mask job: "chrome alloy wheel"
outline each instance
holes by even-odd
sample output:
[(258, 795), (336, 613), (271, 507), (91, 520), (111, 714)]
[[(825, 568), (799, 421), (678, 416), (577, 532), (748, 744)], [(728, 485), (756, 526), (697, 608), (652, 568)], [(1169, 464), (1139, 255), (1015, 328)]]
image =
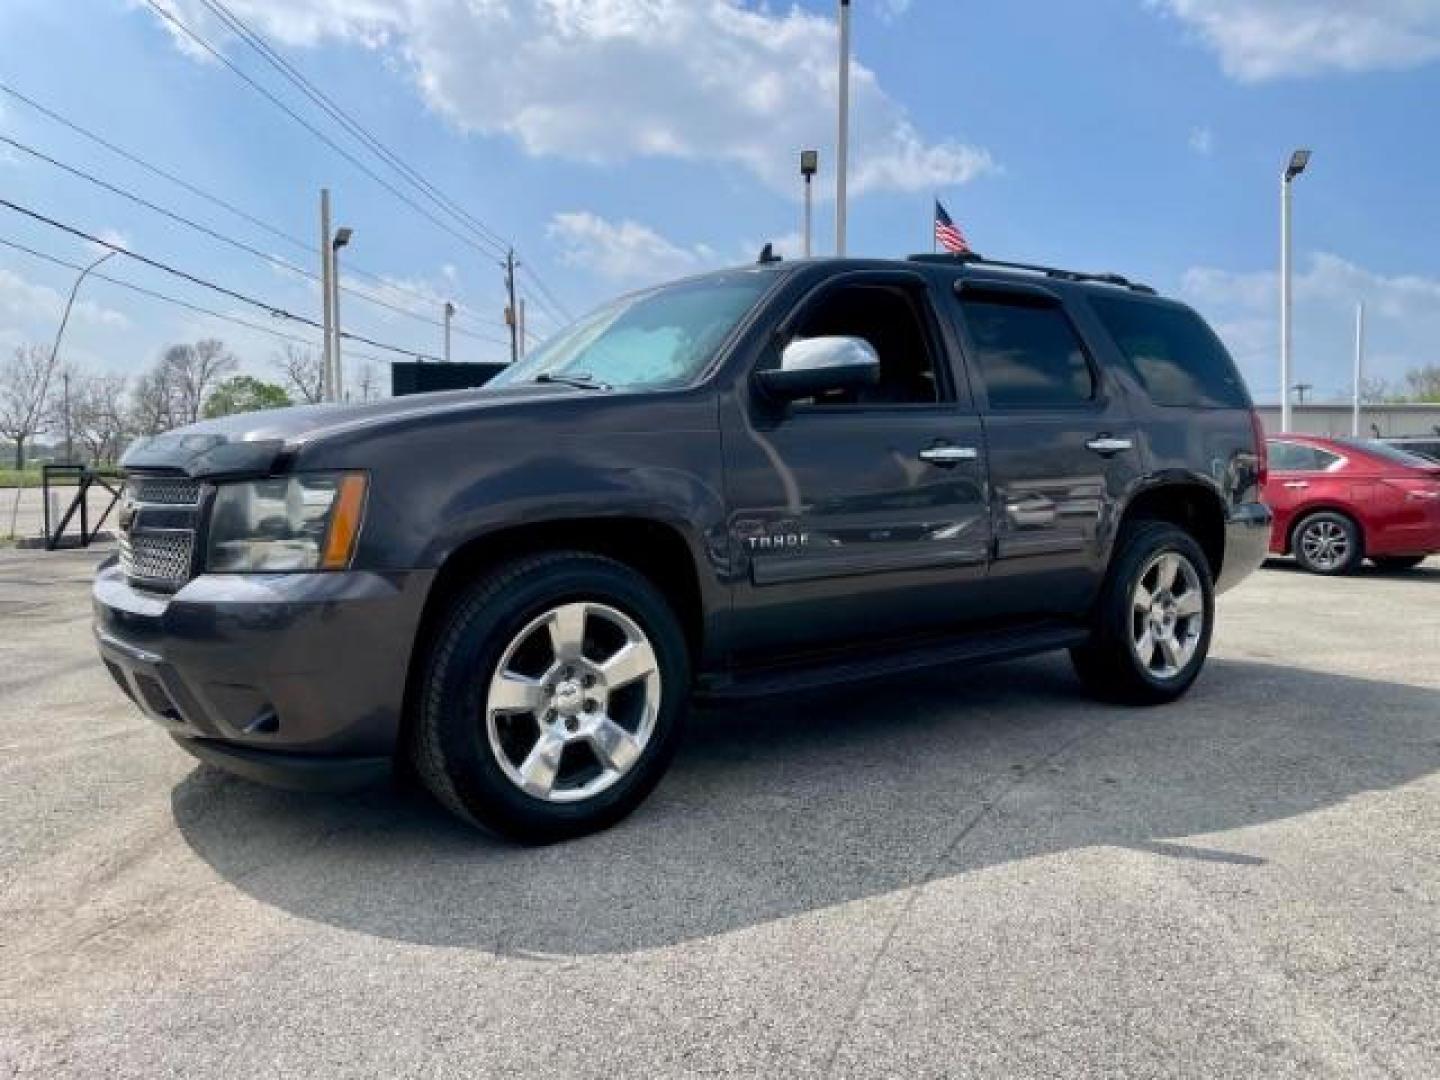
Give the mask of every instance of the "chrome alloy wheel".
[(617, 609), (595, 602), (572, 602), (553, 608), (530, 622), (508, 644), (490, 681), (484, 708), (489, 746), (503, 772), (520, 789), (535, 798), (556, 803), (583, 801), (609, 788), (626, 775), (642, 755), (654, 731), (660, 706), (661, 680), (656, 654), (639, 625)]
[(1164, 551), (1152, 558), (1140, 575), (1133, 594), (1131, 617), (1131, 646), (1142, 667), (1153, 677), (1166, 680), (1177, 676), (1195, 655), (1202, 635), (1205, 616), (1204, 594), (1198, 573), (1187, 557), (1174, 551)]
[(1335, 521), (1322, 519), (1311, 523), (1301, 533), (1299, 541), (1306, 559), (1317, 568), (1328, 571), (1343, 566), (1350, 556), (1350, 540), (1345, 529)]

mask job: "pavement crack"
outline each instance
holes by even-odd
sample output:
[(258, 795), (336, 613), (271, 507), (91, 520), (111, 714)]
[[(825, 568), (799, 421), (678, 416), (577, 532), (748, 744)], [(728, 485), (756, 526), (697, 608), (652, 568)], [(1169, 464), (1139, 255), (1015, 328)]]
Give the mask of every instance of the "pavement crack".
[(878, 946), (866, 964), (864, 976), (850, 1005), (837, 1028), (834, 1042), (826, 1058), (822, 1075), (832, 1078), (850, 1031), (867, 999), (881, 963), (888, 954), (900, 927), (908, 920), (924, 890), (932, 883), (939, 872), (977, 827), (1010, 795), (1038, 771), (1050, 765), (1087, 739), (1100, 734), (1116, 722), (1111, 719), (1079, 732), (1054, 749), (1006, 777), (966, 820), (932, 859), (918, 882), (912, 886), (887, 926)]

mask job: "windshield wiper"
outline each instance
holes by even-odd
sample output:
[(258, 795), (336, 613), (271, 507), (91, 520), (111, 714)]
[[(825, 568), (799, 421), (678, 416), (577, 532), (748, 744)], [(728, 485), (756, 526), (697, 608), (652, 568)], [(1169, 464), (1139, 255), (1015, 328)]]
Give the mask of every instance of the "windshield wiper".
[(544, 383), (561, 384), (578, 388), (608, 391), (613, 388), (608, 384), (595, 379), (587, 373), (583, 372), (566, 373), (562, 372), (542, 372), (533, 379), (533, 383)]

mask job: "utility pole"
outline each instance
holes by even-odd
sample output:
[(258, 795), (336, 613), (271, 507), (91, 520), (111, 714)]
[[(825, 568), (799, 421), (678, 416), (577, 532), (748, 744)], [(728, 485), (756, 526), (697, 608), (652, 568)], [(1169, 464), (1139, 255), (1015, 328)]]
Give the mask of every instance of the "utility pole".
[(330, 202), (328, 188), (322, 188), (320, 195), (320, 221), (323, 309), (323, 356), (321, 401), (335, 401), (332, 354), (333, 324), (331, 273), (332, 269), (330, 242)]
[(1305, 402), (1305, 395), (1313, 388), (1313, 384), (1302, 382), (1294, 385), (1293, 388), (1296, 394), (1299, 405), (1303, 406)]
[(451, 362), (451, 322), (456, 309), (452, 303), (447, 301), (444, 306), (444, 347), (443, 356), (446, 363)]
[(1354, 363), (1352, 397), (1352, 416), (1351, 433), (1352, 437), (1358, 437), (1360, 432), (1361, 391), (1363, 371), (1364, 335), (1364, 302), (1357, 302), (1356, 311)]
[(516, 266), (513, 247), (507, 251), (506, 259), (503, 265), (505, 270), (505, 283), (508, 299), (508, 304), (506, 310), (506, 321), (510, 334), (510, 351), (512, 364), (518, 359), (518, 316), (516, 305), (514, 273)]
[(839, 96), (836, 177), (836, 251), (838, 256), (844, 256), (846, 249), (846, 217), (848, 150), (850, 40), (850, 0), (840, 0), (839, 23), (840, 52), (839, 59)]

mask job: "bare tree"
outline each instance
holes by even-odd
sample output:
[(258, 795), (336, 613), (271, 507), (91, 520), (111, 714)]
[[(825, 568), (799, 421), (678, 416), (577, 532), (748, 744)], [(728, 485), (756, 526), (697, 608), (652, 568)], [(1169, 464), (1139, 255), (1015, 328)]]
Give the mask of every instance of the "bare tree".
[(112, 463), (117, 459), (127, 432), (127, 418), (124, 408), (126, 381), (124, 376), (112, 374), (87, 374), (73, 379), (71, 390), (71, 416), (75, 435), (85, 446), (92, 464)]
[(1440, 364), (1431, 364), (1409, 370), (1404, 376), (1406, 385), (1406, 398), (1411, 401), (1420, 402), (1440, 402)]
[(138, 378), (132, 395), (129, 425), (132, 430), (141, 435), (151, 435), (166, 431), (178, 425), (175, 408), (175, 396), (169, 367), (162, 361)]
[(287, 343), (281, 351), (274, 356), (274, 364), (283, 376), (286, 385), (295, 399), (302, 403), (313, 404), (323, 400), (324, 378), (323, 356), (312, 349), (304, 348)]
[(31, 344), (17, 347), (12, 355), (0, 368), (0, 435), (15, 443), (15, 469), (24, 469), (24, 450), (26, 441), (47, 429), (50, 376), (54, 362), (54, 352), (42, 346)]
[(192, 345), (177, 345), (167, 348), (160, 364), (166, 370), (171, 393), (174, 400), (174, 412), (177, 425), (193, 424), (200, 419), (205, 402), (212, 390), (225, 378), (234, 373), (239, 366), (236, 358), (219, 339), (204, 339)]

